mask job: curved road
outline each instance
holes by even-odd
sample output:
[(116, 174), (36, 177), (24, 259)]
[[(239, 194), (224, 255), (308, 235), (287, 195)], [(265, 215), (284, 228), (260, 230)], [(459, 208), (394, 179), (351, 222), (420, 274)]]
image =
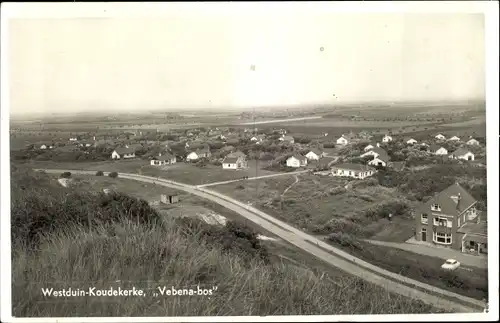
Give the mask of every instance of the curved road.
[[(120, 178), (129, 179), (161, 185), (187, 192), (212, 201), (238, 213), (244, 217), (292, 244), (318, 258), (344, 271), (385, 289), (391, 292), (422, 301), (433, 306), (450, 311), (466, 313), (474, 313), (481, 312), (487, 307), (484, 302), (457, 294), (402, 276), (370, 264), (328, 244), (275, 218), (257, 209), (222, 194), (207, 189), (175, 182), (164, 179), (128, 173), (119, 173)], [(66, 171), (76, 174), (94, 175), (96, 171), (41, 169), (36, 169), (50, 173), (61, 173)]]

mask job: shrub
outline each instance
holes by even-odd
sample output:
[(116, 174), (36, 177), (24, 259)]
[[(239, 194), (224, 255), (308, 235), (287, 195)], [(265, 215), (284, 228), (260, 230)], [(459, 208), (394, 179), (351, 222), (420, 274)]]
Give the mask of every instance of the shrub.
[(98, 176), (103, 176), (104, 175), (103, 171), (97, 171), (95, 175)]
[(350, 235), (342, 232), (335, 232), (330, 234), (326, 239), (330, 241), (345, 247), (348, 247), (352, 249), (361, 250), (363, 249), (362, 245), (354, 238)]
[(118, 177), (118, 173), (116, 172), (110, 172), (108, 176), (112, 178), (117, 178)]
[(245, 189), (244, 188), (244, 186), (240, 184), (236, 186), (236, 189), (241, 190)]
[(60, 178), (70, 178), (71, 176), (71, 172), (63, 172), (60, 176)]

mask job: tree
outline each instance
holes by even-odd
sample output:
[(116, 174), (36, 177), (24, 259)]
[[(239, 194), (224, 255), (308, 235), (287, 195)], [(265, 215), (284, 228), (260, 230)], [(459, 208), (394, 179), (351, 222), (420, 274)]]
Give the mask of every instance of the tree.
[(118, 177), (118, 173), (116, 172), (110, 172), (108, 176), (112, 178), (117, 178)]

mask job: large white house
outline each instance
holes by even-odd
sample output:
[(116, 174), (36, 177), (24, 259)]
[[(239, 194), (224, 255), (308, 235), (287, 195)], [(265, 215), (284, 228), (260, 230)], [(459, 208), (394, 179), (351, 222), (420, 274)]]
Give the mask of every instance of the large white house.
[(434, 154), (435, 155), (439, 155), (443, 156), (444, 155), (448, 155), (448, 153), (447, 149), (438, 145), (431, 145), (429, 148), (430, 152)]
[(475, 157), (474, 154), (465, 148), (460, 148), (450, 154), (450, 158), (454, 159), (458, 159), (465, 160), (473, 161)]
[(289, 167), (293, 167), (295, 168), (307, 166), (307, 158), (303, 156), (299, 155), (293, 155), (286, 160), (286, 165)]
[(361, 179), (371, 176), (377, 171), (372, 167), (360, 164), (351, 164), (347, 163), (343, 164), (334, 165), (331, 170), (333, 176), (349, 177)]
[(241, 156), (228, 156), (230, 155), (226, 156), (222, 163), (222, 168), (225, 169), (242, 169), (247, 167), (247, 163), (245, 157)]
[(447, 138), (445, 136), (441, 134), (437, 134), (435, 137), (435, 139), (441, 140), (445, 140)]
[(312, 149), (304, 156), (309, 160), (319, 160), (325, 154), (318, 149)]
[(472, 138), (468, 140), (466, 144), (469, 145), (478, 145), (480, 144), (479, 141), (475, 140), (477, 139)]
[(335, 141), (339, 145), (347, 145), (349, 144), (349, 140), (343, 135)]
[(165, 154), (159, 154), (159, 156), (158, 157), (154, 157), (150, 162), (151, 165), (154, 166), (161, 166), (174, 164), (177, 162), (176, 158), (177, 157), (171, 154), (167, 153)]
[(382, 142), (387, 143), (393, 141), (393, 138), (391, 136), (387, 135), (385, 135), (382, 140)]
[(111, 157), (111, 159), (127, 159), (136, 157), (135, 154), (135, 150), (132, 148), (117, 148), (112, 152)]

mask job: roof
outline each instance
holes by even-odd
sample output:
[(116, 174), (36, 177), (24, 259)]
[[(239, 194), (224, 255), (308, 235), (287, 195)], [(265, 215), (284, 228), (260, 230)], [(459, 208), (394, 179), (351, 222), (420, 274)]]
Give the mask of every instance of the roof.
[(306, 153), (312, 152), (317, 155), (318, 155), (318, 156), (322, 154), (322, 151), (320, 149), (315, 148), (308, 150), (308, 152)]
[(468, 153), (471, 153), (468, 149), (464, 148), (459, 148), (452, 153), (452, 154), (456, 156), (462, 156)]
[(237, 152), (230, 153), (227, 157), (246, 157), (246, 156), (243, 152), (239, 151), (235, 151)]
[(379, 147), (375, 147), (371, 149), (366, 153), (372, 151), (378, 154), (379, 155), (378, 158), (385, 161), (388, 161), (390, 158), (385, 150)]
[(154, 158), (156, 159), (159, 160), (170, 160), (174, 158), (175, 158), (175, 156), (169, 153), (167, 153), (160, 156)]
[(457, 232), (466, 234), (487, 235), (487, 222), (484, 221), (479, 223), (471, 222), (467, 222), (462, 225), (457, 231)]
[(237, 157), (226, 157), (223, 161), (223, 163), (235, 163), (241, 158)]
[(379, 155), (373, 158), (374, 159), (378, 159), (387, 163), (388, 161), (389, 163), (390, 158), (387, 154), (383, 153), (384, 154), (379, 154)]
[(121, 155), (122, 154), (128, 154), (135, 153), (135, 149), (133, 148), (116, 148), (115, 150), (117, 153)]
[(306, 157), (301, 155), (295, 154), (286, 159), (288, 160), (293, 157), (294, 158), (300, 160), (298, 161), (302, 161), (306, 160)]
[(283, 136), (282, 139), (286, 141), (291, 141), (295, 139), (291, 136)]
[[(430, 199), (419, 208), (420, 210), (430, 211), (431, 205), (436, 204), (440, 205), (441, 211), (443, 214), (452, 215), (458, 215), (471, 206), (477, 202), (462, 186), (457, 183), (450, 186), (441, 192), (437, 194)], [(460, 200), (456, 199), (460, 193)]]
[(444, 138), (444, 135), (440, 133), (439, 133), (435, 135), (435, 137), (439, 136), (443, 136)]
[(445, 148), (439, 145), (433, 144), (429, 146), (429, 149), (434, 152), (435, 152), (441, 148)]
[(411, 140), (417, 141), (417, 140), (411, 137), (406, 137), (405, 136), (404, 141), (407, 142)]
[(361, 164), (343, 163), (345, 164), (341, 164), (333, 165), (332, 168), (340, 169), (344, 169), (356, 171), (363, 171), (374, 170), (374, 168)]
[(469, 141), (474, 141), (478, 142), (478, 140), (474, 138), (469, 138), (468, 142)]

